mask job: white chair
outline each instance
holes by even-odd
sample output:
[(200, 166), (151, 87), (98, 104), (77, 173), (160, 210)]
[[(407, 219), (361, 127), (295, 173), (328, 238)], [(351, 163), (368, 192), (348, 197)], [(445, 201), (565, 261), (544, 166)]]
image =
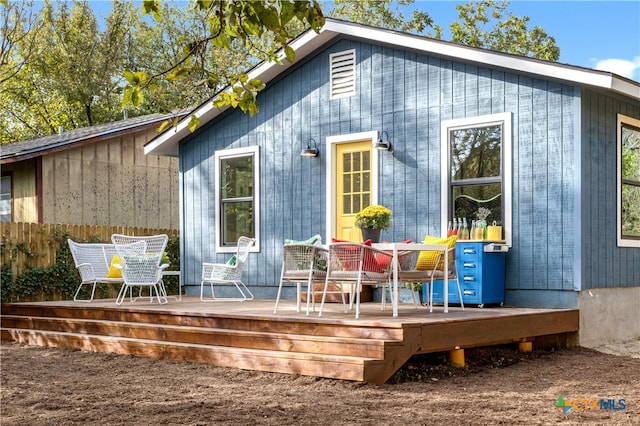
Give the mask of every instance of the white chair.
[(307, 282), (307, 298), (306, 315), (309, 316), (310, 303), (313, 303), (313, 310), (315, 310), (315, 294), (313, 290), (314, 283), (319, 282), (325, 283), (328, 257), (328, 250), (320, 245), (310, 244), (285, 244), (283, 247), (283, 258), (280, 282), (274, 309), (274, 314), (277, 314), (278, 305), (280, 300), (283, 284), (286, 282), (295, 282), (297, 286), (297, 301), (296, 308), (299, 313), (301, 309), (301, 284)]
[[(368, 245), (357, 243), (340, 242), (329, 244), (328, 249), (329, 260), (319, 315), (321, 317), (325, 301), (329, 282), (339, 284), (346, 283), (351, 285), (352, 290), (350, 298), (350, 306), (352, 306), (355, 298), (356, 313), (354, 317), (359, 318), (360, 310), (360, 295), (363, 285), (389, 285), (391, 259), (393, 255), (384, 251), (378, 250)], [(342, 297), (345, 314), (347, 311), (343, 291)]]
[[(92, 243), (78, 243), (68, 238), (68, 244), (76, 267), (80, 275), (81, 282), (76, 291), (73, 300), (76, 301), (92, 301), (94, 296), (97, 283), (121, 283), (124, 281), (120, 278), (108, 278), (109, 267), (112, 259), (116, 254), (115, 248), (112, 244)], [(91, 295), (89, 299), (82, 299), (78, 297), (81, 290), (84, 285), (92, 285)]]
[[(400, 263), (400, 267), (398, 273), (398, 278), (399, 282), (423, 282), (427, 284), (429, 312), (433, 312), (433, 287), (435, 281), (440, 281), (444, 283), (445, 274), (444, 267), (444, 254), (442, 251), (437, 257), (433, 269), (423, 270), (417, 270), (415, 267), (417, 260), (415, 255), (419, 255), (419, 252), (413, 252), (412, 268), (406, 269), (406, 263)], [(448, 264), (448, 281), (456, 281), (457, 290), (461, 305), (462, 310), (464, 310), (461, 288), (458, 278), (456, 264), (455, 244), (446, 250), (449, 257)], [(448, 291), (448, 289), (443, 289), (443, 291)]]
[[(253, 300), (254, 296), (251, 292), (241, 280), (244, 267), (248, 261), (248, 257), (251, 246), (255, 243), (255, 239), (242, 236), (238, 239), (237, 246), (237, 252), (228, 262), (223, 264), (203, 263), (202, 268), (201, 293), (200, 299), (205, 302), (218, 301), (238, 301)], [(241, 294), (241, 298), (216, 298), (214, 292), (214, 285), (234, 285)], [(210, 286), (211, 296), (205, 299), (204, 292), (205, 283)]]
[(123, 303), (127, 290), (137, 287), (141, 290), (145, 287), (149, 288), (150, 302), (154, 299), (154, 291), (159, 304), (168, 303), (166, 291), (162, 279), (162, 271), (169, 266), (160, 263), (168, 241), (168, 236), (164, 234), (151, 236), (130, 236), (118, 234), (114, 234), (111, 238), (121, 263), (115, 267), (121, 267), (124, 283), (116, 299), (118, 305)]

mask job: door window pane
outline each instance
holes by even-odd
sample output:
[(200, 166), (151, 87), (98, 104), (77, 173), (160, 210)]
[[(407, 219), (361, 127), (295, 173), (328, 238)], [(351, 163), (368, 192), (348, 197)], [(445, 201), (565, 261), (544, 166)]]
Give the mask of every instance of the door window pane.
[(343, 167), (343, 214), (354, 214), (370, 204), (371, 179), (370, 176), (370, 152), (366, 151), (358, 151), (354, 152), (348, 152), (344, 154), (342, 159)]

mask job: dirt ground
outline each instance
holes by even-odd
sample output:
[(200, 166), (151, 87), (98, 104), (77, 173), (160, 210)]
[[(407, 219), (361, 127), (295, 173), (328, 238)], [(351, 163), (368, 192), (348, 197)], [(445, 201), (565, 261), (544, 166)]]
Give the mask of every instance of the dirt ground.
[[(554, 424), (640, 425), (640, 340), (597, 350), (582, 348), (522, 353), (509, 346), (466, 350), (467, 367), (457, 368), (448, 365), (444, 354), (432, 354), (413, 357), (387, 384), (378, 386), (344, 381), (213, 367), (208, 365), (141, 358), (130, 356), (83, 352), (78, 350), (31, 347), (5, 342), (0, 345), (0, 422), (3, 426), (22, 425), (276, 425), (544, 425)], [(567, 413), (555, 406), (560, 398), (575, 404)], [(610, 409), (584, 409), (599, 408), (600, 399), (606, 400)], [(585, 400), (598, 400), (596, 406)]]

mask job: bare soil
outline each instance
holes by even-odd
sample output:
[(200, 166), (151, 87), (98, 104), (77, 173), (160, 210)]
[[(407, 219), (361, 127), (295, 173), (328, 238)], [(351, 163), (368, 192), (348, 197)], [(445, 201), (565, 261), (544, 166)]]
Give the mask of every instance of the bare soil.
[[(22, 425), (259, 425), (554, 425), (640, 425), (640, 340), (624, 346), (603, 348), (618, 355), (584, 348), (523, 353), (510, 346), (465, 350), (467, 367), (457, 368), (449, 365), (444, 354), (432, 354), (413, 357), (387, 384), (379, 385), (214, 367), (207, 365), (65, 349), (31, 347), (5, 342), (0, 345), (0, 422), (3, 426)], [(615, 400), (612, 409), (582, 409), (595, 399)], [(555, 406), (559, 397), (578, 403), (567, 413)]]

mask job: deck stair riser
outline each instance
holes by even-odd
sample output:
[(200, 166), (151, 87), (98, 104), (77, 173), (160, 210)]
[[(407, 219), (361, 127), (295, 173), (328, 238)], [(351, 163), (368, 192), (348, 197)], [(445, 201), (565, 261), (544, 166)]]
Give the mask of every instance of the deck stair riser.
[(202, 362), (218, 366), (378, 383), (386, 381), (414, 352), (414, 348), (404, 350), (402, 342), (403, 329), (399, 327), (370, 326), (356, 322), (352, 324), (320, 323), (304, 318), (298, 320), (274, 318), (245, 318), (241, 316), (212, 316), (123, 309), (63, 309), (59, 307), (5, 305), (1, 317), (1, 338), (25, 344), (54, 347), (69, 347), (87, 351), (108, 352), (182, 361)]
[(150, 340), (134, 339), (66, 333), (26, 330), (2, 329), (2, 339), (15, 341), (23, 344), (50, 347), (64, 347), (96, 352), (104, 352), (180, 361), (201, 362), (221, 367), (225, 367), (322, 377), (346, 380), (363, 381), (366, 364), (382, 364), (381, 360), (353, 357), (283, 352), (238, 348), (223, 347), (211, 345), (199, 345)]
[(298, 334), (271, 333), (226, 329), (216, 329), (187, 326), (160, 326), (156, 324), (91, 320), (61, 319), (45, 317), (2, 316), (2, 328), (72, 333), (89, 335), (131, 338), (191, 344), (196, 344), (295, 352), (350, 356), (354, 354), (365, 357), (384, 358), (385, 343), (392, 343), (382, 340), (320, 336), (313, 336)]

